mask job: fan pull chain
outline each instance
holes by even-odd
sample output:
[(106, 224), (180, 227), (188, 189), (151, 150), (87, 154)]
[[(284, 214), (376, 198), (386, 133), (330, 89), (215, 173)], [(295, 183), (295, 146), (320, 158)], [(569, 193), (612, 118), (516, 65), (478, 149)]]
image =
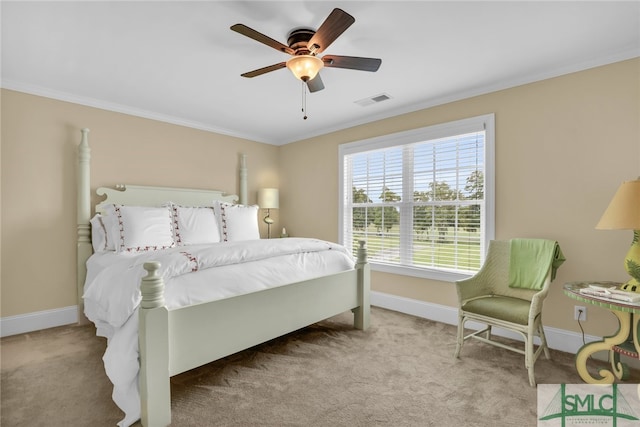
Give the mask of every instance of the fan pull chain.
[(307, 111), (306, 102), (306, 89), (305, 91), (306, 84), (303, 80), (302, 83), (302, 106), (303, 120), (307, 120), (306, 109)]

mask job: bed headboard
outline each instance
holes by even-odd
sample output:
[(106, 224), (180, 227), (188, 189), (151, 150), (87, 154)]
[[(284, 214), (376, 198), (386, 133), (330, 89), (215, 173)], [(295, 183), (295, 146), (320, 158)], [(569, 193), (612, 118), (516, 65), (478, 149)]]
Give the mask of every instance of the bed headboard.
[[(214, 200), (247, 204), (247, 179), (246, 156), (241, 153), (239, 171), (239, 195), (227, 195), (224, 191), (163, 187), (140, 186), (134, 185), (117, 185), (113, 188), (100, 187), (96, 190), (96, 194), (107, 197), (95, 206), (95, 213), (101, 213), (107, 204), (116, 204), (146, 206), (159, 206), (169, 201), (186, 206), (210, 206)], [(87, 322), (84, 313), (84, 306), (82, 297), (86, 273), (86, 263), (92, 252), (90, 221), (92, 214), (91, 208), (90, 163), (90, 149), (88, 143), (88, 137), (89, 129), (81, 129), (81, 141), (78, 147), (77, 196), (77, 282), (78, 304), (78, 318), (81, 323)]]
[(115, 189), (102, 187), (96, 189), (96, 193), (101, 196), (106, 196), (106, 199), (95, 206), (95, 213), (103, 213), (105, 206), (112, 204), (132, 205), (143, 206), (160, 206), (166, 202), (170, 201), (179, 205), (190, 206), (211, 206), (213, 200), (218, 200), (231, 203), (238, 202), (239, 198), (237, 195), (226, 195), (223, 191), (164, 187), (159, 187), (128, 185), (116, 185)]

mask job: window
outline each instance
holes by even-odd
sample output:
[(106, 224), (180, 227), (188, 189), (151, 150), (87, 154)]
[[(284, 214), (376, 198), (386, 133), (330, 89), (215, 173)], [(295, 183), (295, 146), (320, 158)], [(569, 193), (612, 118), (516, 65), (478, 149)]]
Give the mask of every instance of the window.
[(366, 240), (369, 260), (374, 270), (449, 281), (454, 281), (472, 274), (483, 264), (486, 245), (494, 236), (494, 116), (491, 114), (341, 145), (339, 149), (340, 163), (340, 242), (356, 251), (358, 240)]

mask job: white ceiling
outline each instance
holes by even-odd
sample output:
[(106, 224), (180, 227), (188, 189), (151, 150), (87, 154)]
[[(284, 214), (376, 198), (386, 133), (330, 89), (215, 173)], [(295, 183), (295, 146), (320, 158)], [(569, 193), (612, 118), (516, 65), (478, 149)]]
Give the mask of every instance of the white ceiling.
[[(630, 58), (640, 56), (640, 2), (514, 1), (509, 2), (361, 1), (194, 1), (31, 2), (33, 1), (1, 1), (2, 36), (1, 84), (7, 88), (278, 145), (459, 99)], [(356, 22), (319, 56), (327, 54), (383, 58), (378, 73), (332, 68), (321, 71), (325, 89), (307, 96), (307, 121), (301, 113), (302, 86), (286, 68), (248, 80), (239, 74), (286, 60), (288, 56), (228, 29), (234, 23), (243, 23), (285, 44), (288, 31), (299, 26), (317, 28), (336, 6), (355, 16)], [(392, 99), (364, 107), (354, 102), (384, 93)]]

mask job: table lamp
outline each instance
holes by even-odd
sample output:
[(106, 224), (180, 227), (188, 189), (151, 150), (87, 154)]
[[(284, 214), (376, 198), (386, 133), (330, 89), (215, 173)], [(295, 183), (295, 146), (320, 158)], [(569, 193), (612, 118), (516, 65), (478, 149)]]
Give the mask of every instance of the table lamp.
[(274, 188), (264, 188), (259, 190), (258, 195), (258, 206), (262, 209), (266, 209), (267, 213), (263, 220), (267, 225), (268, 229), (268, 238), (270, 238), (270, 228), (274, 221), (270, 216), (270, 209), (279, 209), (279, 190)]
[(636, 292), (640, 292), (640, 178), (634, 181), (626, 181), (619, 187), (617, 191), (596, 227), (596, 229), (629, 229), (634, 230), (633, 239), (631, 246), (625, 258), (625, 269), (632, 278), (622, 286), (623, 290)]

